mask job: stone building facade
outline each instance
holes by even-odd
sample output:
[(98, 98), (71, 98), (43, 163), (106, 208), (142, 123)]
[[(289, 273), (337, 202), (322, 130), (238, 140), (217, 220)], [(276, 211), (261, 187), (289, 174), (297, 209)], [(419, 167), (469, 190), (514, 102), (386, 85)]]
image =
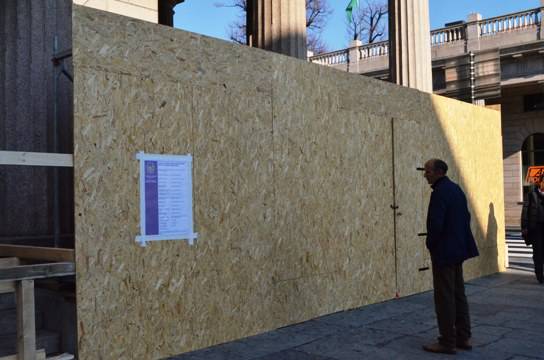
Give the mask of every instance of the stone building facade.
[(128, 16), (155, 23), (158, 23), (159, 13), (159, 5), (157, 0), (73, 0), (73, 4), (81, 5), (126, 16)]
[[(2, 58), (0, 65), (0, 151), (72, 154), (73, 150), (72, 138), (73, 108), (71, 52), (72, 40), (72, 4), (81, 5), (164, 25), (172, 25), (173, 7), (184, 0), (6, 0), (0, 2), (0, 51)], [(73, 247), (73, 174), (70, 168), (55, 168), (1, 165), (0, 174), (0, 243), (14, 243), (26, 245)]]

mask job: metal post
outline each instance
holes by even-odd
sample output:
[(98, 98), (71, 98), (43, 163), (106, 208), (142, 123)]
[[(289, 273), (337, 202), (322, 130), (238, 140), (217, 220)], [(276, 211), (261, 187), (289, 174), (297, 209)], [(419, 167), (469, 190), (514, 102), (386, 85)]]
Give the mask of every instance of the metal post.
[[(59, 81), (61, 76), (63, 75), (73, 83), (73, 76), (66, 70), (65, 59), (66, 59), (72, 56), (71, 49), (60, 52), (58, 50), (58, 36), (55, 36), (54, 41), (53, 52), (54, 52), (52, 60), (54, 66), (53, 69), (54, 93), (53, 112), (53, 153), (59, 153), (58, 126), (58, 115)], [(53, 167), (53, 216), (54, 238), (54, 246), (59, 248), (61, 235), (60, 232), (60, 193), (59, 172), (58, 167)]]
[(475, 69), (474, 60), (475, 56), (473, 52), (469, 52), (470, 60), (470, 83), (471, 99), (471, 103), (474, 104), (475, 102)]
[[(59, 247), (60, 243), (60, 236), (59, 191), (59, 172), (57, 167), (53, 167), (53, 209), (54, 245), (55, 247)], [(56, 66), (54, 66), (54, 100), (53, 133), (53, 152), (56, 153), (58, 152), (58, 103), (58, 92), (59, 72)], [(54, 41), (54, 48), (53, 50), (54, 54), (58, 53), (58, 36), (55, 34)]]

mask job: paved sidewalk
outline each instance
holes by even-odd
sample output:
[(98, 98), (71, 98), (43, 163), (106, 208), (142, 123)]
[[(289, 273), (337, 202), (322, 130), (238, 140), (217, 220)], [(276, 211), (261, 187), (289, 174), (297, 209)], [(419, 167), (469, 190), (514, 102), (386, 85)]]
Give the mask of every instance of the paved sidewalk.
[(470, 351), (460, 351), (455, 355), (443, 355), (424, 352), (421, 346), (434, 340), (438, 336), (433, 305), (432, 292), (425, 293), (329, 315), (255, 336), (170, 358), (172, 360), (294, 360), (417, 359), (482, 359), (505, 360), (544, 359), (544, 286), (537, 283), (532, 270), (522, 268), (470, 281), (466, 287), (472, 318), (474, 350)]

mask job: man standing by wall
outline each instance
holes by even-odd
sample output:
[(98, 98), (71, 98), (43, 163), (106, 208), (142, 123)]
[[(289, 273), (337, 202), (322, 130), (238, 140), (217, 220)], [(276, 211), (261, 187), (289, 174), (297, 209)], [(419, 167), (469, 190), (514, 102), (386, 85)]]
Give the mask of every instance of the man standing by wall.
[(533, 253), (534, 268), (536, 277), (539, 283), (544, 283), (544, 273), (543, 269), (544, 251), (544, 175), (538, 179), (538, 181), (528, 194), (523, 206), (521, 224), (523, 238), (527, 246), (532, 245)]
[(424, 176), (433, 189), (429, 205), (427, 219), (427, 234), (426, 245), (431, 254), (433, 278), (435, 308), (440, 335), (437, 343), (423, 346), (424, 350), (431, 352), (452, 354), (456, 354), (456, 348), (469, 350), (473, 347), (470, 342), (471, 332), (469, 309), (465, 293), (462, 264), (465, 260), (479, 255), (470, 227), (470, 215), (465, 194), (460, 187), (446, 176), (448, 166), (444, 161), (437, 159), (431, 159), (426, 162)]

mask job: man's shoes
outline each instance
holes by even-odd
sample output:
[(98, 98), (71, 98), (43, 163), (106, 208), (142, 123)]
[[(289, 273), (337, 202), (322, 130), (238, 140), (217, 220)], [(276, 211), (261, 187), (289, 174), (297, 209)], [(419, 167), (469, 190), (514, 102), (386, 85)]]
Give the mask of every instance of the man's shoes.
[(464, 350), (468, 350), (468, 351), (472, 350), (473, 347), (469, 338), (465, 340), (458, 340), (456, 343), (456, 348)]
[(452, 354), (456, 354), (456, 352), (455, 348), (453, 348), (447, 347), (439, 343), (432, 343), (434, 344), (427, 345), (423, 345), (423, 349), (426, 351), (434, 353)]

